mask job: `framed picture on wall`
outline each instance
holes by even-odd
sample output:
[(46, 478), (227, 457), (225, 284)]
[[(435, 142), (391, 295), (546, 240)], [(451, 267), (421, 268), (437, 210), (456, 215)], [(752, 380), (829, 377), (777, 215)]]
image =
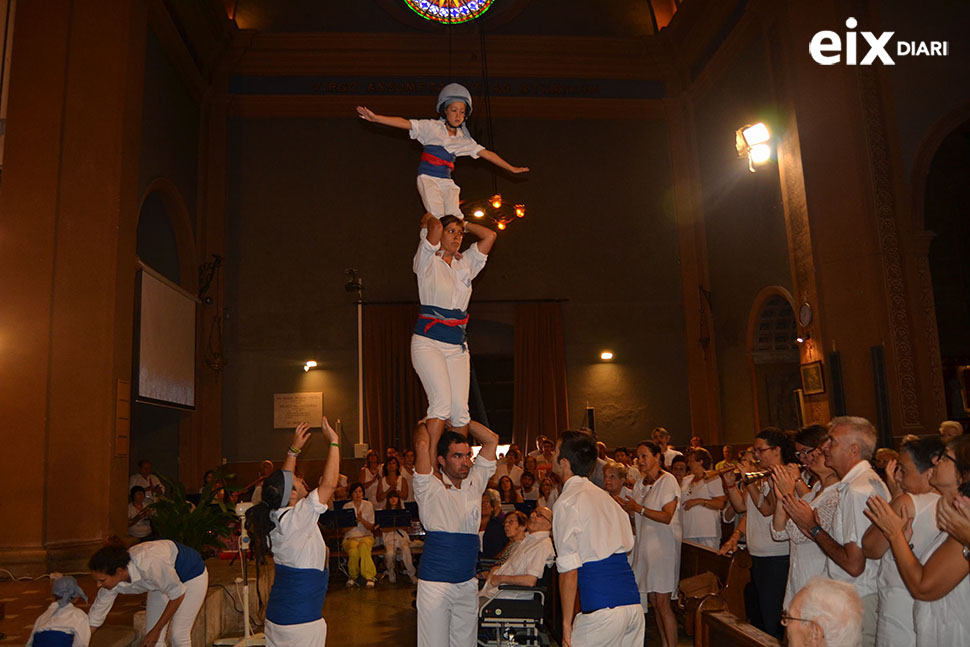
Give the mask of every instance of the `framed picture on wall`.
[(804, 395), (810, 395), (821, 394), (825, 392), (824, 380), (822, 363), (821, 360), (801, 365), (800, 368), (801, 372), (802, 388)]

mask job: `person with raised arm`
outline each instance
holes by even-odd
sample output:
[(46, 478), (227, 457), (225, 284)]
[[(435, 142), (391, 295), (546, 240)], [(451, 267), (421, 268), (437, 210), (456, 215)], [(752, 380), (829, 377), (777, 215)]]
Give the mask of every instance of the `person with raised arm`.
[(297, 457), (311, 436), (308, 423), (301, 423), (296, 429), (283, 466), (263, 481), (262, 501), (246, 512), (246, 527), (251, 537), (255, 558), (261, 562), (266, 555), (272, 554), (275, 566), (275, 578), (267, 602), (265, 628), (266, 644), (272, 647), (322, 647), (326, 644), (327, 624), (321, 613), (329, 581), (328, 550), (317, 524), (320, 515), (327, 511), (329, 501), (338, 482), (340, 465), (339, 438), (324, 416), (322, 422), (323, 433), (330, 446), (323, 472), (317, 488), (308, 493), (304, 481), (294, 478)]
[[(595, 645), (608, 645), (612, 647), (643, 647), (645, 624), (636, 581), (627, 556), (635, 544), (627, 512), (615, 504), (608, 493), (591, 482), (588, 477), (596, 463), (598, 456), (595, 440), (588, 432), (569, 430), (561, 434), (558, 456), (558, 467), (565, 482), (554, 509), (553, 532), (559, 575), (559, 588), (563, 617), (562, 647), (585, 647)], [(576, 615), (577, 592), (582, 612)]]
[[(470, 358), (466, 341), (467, 310), (472, 291), (472, 281), (484, 267), (497, 235), (495, 231), (481, 225), (464, 222), (454, 216), (446, 216), (440, 220), (427, 213), (422, 220), (419, 246), (413, 259), (413, 270), (417, 278), (421, 307), (411, 340), (412, 363), (426, 393), (428, 402), (426, 425), (431, 436), (440, 437), (446, 421), (455, 429), (463, 430), (469, 421), (468, 397), (470, 378)], [(466, 230), (479, 239), (463, 252), (459, 251)]]
[[(440, 425), (419, 425), (415, 432), (416, 469), (413, 479), (421, 522), (427, 531), (419, 567), (416, 604), (417, 608), (417, 647), (470, 646), (476, 645), (478, 607), (476, 567), (480, 545), (479, 536), (482, 496), (495, 469), (498, 435), (479, 423), (473, 421), (468, 424), (468, 433), (483, 446), (473, 462), (468, 437), (451, 430), (442, 431)], [(440, 481), (433, 473), (436, 464), (441, 472)]]

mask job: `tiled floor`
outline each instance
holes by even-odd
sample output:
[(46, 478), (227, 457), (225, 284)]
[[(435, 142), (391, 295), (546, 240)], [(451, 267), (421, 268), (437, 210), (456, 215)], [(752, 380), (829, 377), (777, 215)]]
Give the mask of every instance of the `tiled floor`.
[[(5, 603), (5, 618), (0, 621), (0, 633), (6, 634), (0, 645), (24, 645), (38, 616), (47, 608), (52, 600), (50, 596), (50, 582), (47, 578), (39, 580), (14, 582), (8, 581), (0, 582), (0, 602)], [(107, 618), (106, 624), (122, 625), (130, 627), (135, 613), (144, 608), (146, 596), (144, 595), (119, 596)], [(77, 579), (82, 589), (88, 595), (89, 601), (93, 601), (96, 591), (96, 585), (89, 575), (77, 575)], [(86, 612), (90, 606), (79, 598), (77, 606)]]

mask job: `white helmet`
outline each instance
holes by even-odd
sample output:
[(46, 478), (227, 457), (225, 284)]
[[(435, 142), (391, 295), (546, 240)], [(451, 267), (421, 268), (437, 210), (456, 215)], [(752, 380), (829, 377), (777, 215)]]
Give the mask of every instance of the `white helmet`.
[(461, 101), (465, 103), (466, 107), (466, 117), (470, 116), (472, 109), (472, 101), (470, 93), (463, 85), (456, 83), (451, 83), (442, 88), (438, 96), (437, 107), (437, 112), (441, 115), (447, 106), (456, 101)]

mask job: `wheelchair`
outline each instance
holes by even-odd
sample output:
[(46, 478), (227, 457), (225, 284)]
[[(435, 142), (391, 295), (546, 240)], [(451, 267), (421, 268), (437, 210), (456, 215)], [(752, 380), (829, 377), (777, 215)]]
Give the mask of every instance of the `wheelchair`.
[(540, 581), (533, 587), (508, 584), (499, 584), (499, 591), (514, 591), (532, 593), (531, 597), (527, 599), (492, 598), (479, 611), (479, 647), (501, 647), (519, 645), (544, 646), (550, 643), (542, 628), (546, 614), (545, 601), (555, 570), (554, 565), (547, 565)]

